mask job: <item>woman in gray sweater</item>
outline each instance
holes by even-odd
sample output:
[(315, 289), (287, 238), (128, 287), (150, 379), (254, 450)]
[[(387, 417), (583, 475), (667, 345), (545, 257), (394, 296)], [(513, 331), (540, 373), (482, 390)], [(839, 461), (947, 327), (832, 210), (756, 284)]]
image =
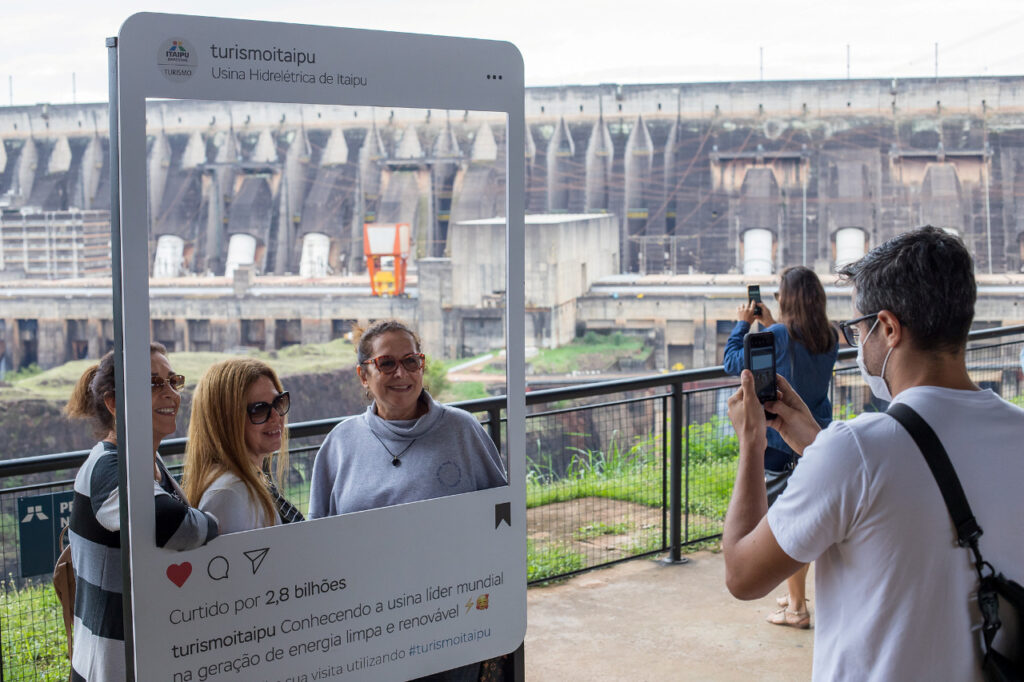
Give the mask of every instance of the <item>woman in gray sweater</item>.
[[(508, 485), (506, 475), (496, 446), (478, 421), (469, 412), (439, 404), (423, 388), (424, 357), (418, 336), (407, 326), (395, 320), (382, 320), (368, 327), (357, 339), (357, 374), (372, 402), (364, 413), (338, 424), (326, 438), (316, 456), (311, 481), (309, 516), (313, 519)], [(480, 662), (421, 678), (419, 682), (476, 682), (480, 675)]]
[(508, 484), (497, 448), (479, 422), (469, 413), (437, 403), (423, 388), (424, 358), (417, 335), (403, 323), (385, 319), (368, 327), (357, 340), (357, 373), (372, 402), (363, 414), (338, 424), (325, 439), (315, 459), (311, 482), (309, 517), (316, 518), (435, 498)]

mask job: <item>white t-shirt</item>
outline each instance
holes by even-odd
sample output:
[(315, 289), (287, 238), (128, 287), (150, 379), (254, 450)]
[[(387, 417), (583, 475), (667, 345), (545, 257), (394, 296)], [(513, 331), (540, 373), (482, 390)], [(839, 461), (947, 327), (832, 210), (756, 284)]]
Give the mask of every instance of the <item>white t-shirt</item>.
[[(977, 577), (968, 551), (956, 545), (956, 533), (936, 483), (913, 439), (893, 417), (872, 412), (847, 422), (833, 422), (806, 450), (785, 491), (768, 512), (768, 523), (779, 545), (790, 557), (803, 562), (816, 561), (816, 616), (813, 676), (814, 680), (980, 680), (981, 620), (976, 601)], [(999, 571), (1019, 582), (1024, 578), (1024, 506), (1019, 495), (1024, 478), (1024, 412), (989, 391), (962, 391), (932, 387), (914, 387), (899, 394), (894, 401), (909, 404), (928, 422), (941, 440), (959, 477), (969, 503), (984, 533), (980, 541), (981, 554)]]
[(231, 472), (225, 472), (215, 479), (199, 500), (198, 509), (217, 517), (220, 535), (256, 529), (281, 523), (276, 513), (270, 523), (265, 523), (262, 505), (250, 496), (249, 492), (243, 481)]

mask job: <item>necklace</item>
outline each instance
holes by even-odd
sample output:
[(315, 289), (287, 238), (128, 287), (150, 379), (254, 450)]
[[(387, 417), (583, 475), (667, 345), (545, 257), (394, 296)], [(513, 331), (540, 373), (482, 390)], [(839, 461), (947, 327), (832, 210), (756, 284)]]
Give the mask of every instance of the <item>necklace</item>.
[(380, 437), (376, 433), (371, 430), (371, 432), (385, 450), (392, 458), (392, 464), (395, 468), (401, 466), (400, 458), (410, 449), (417, 439), (413, 439), (407, 446), (397, 453), (392, 452)]

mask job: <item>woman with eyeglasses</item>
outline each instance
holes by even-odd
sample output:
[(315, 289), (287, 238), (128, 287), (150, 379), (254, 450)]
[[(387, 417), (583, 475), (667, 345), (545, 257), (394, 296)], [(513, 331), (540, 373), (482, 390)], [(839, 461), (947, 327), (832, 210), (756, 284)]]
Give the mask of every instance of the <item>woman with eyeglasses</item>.
[[(75, 496), (69, 527), (69, 537), (76, 580), (76, 592), (72, 668), (72, 679), (102, 682), (125, 680), (125, 657), (123, 628), (118, 460), (115, 421), (116, 408), (114, 369), (114, 354), (110, 352), (81, 376), (65, 409), (68, 417), (90, 419), (99, 441), (77, 473), (74, 484)], [(204, 545), (219, 534), (216, 519), (188, 505), (184, 494), (167, 470), (157, 451), (160, 441), (174, 432), (185, 378), (173, 371), (162, 344), (151, 343), (151, 365), (154, 498), (156, 507), (156, 545), (170, 549), (187, 550)]]
[[(755, 321), (774, 334), (774, 346), (777, 374), (785, 378), (804, 401), (821, 427), (825, 429), (832, 419), (832, 407), (829, 397), (829, 388), (838, 351), (838, 333), (828, 320), (826, 308), (826, 294), (819, 278), (812, 270), (802, 266), (786, 268), (781, 277), (776, 297), (779, 307), (780, 322), (776, 323), (767, 304), (750, 302), (738, 308), (736, 326), (726, 343), (723, 364), (726, 372), (738, 376), (744, 368), (743, 339)], [(798, 456), (783, 440), (776, 430), (768, 427), (764, 464), (769, 506), (781, 495), (796, 464)], [(777, 598), (779, 609), (766, 619), (773, 624), (806, 629), (810, 627), (810, 615), (806, 605), (805, 588), (808, 565), (787, 580), (788, 595)]]
[(423, 387), (424, 357), (418, 336), (409, 327), (395, 320), (383, 320), (369, 326), (357, 338), (357, 375), (371, 402), (363, 414), (338, 424), (325, 439), (315, 459), (311, 481), (309, 516), (316, 518), (434, 498), (505, 485), (507, 481), (497, 448), (479, 422), (470, 413), (437, 403)]
[(282, 481), (288, 469), (287, 434), (286, 416), (290, 407), (290, 397), (272, 368), (258, 359), (234, 358), (212, 365), (204, 374), (194, 391), (184, 468), (184, 488), (189, 500), (218, 519), (221, 533), (232, 533), (303, 520), (301, 513), (282, 496), (270, 475), (270, 461), (277, 452), (276, 479)]

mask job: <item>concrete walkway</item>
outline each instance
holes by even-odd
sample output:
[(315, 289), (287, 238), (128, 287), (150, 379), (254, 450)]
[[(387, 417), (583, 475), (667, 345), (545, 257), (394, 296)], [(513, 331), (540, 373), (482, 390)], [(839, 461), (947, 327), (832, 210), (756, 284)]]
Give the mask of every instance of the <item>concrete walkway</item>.
[[(626, 681), (713, 680), (750, 682), (808, 680), (811, 674), (813, 631), (769, 625), (764, 618), (776, 609), (774, 598), (785, 592), (784, 585), (767, 598), (745, 603), (733, 598), (725, 588), (723, 555), (704, 551), (689, 555), (687, 565), (667, 566), (650, 559), (640, 559), (590, 572), (555, 586), (531, 588), (528, 592), (528, 628), (525, 643), (525, 670), (527, 682), (591, 680)], [(813, 599), (813, 566), (808, 579), (808, 593)]]

